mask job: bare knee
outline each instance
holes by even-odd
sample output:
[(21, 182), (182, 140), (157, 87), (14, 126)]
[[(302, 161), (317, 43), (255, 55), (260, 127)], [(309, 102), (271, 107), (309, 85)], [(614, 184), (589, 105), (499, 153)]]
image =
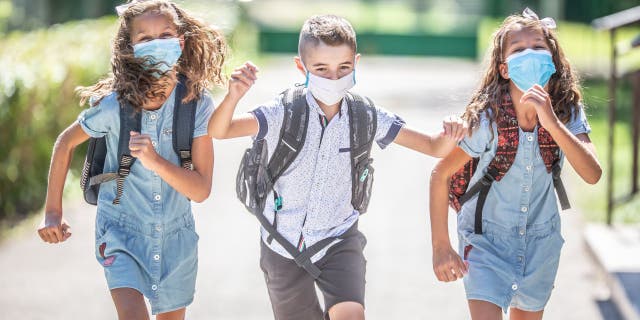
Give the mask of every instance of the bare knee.
[(468, 300), (472, 320), (502, 320), (502, 309), (498, 306), (492, 303), (486, 301), (478, 300)]
[(156, 320), (183, 320), (185, 319), (186, 307), (181, 309), (169, 312), (159, 314), (156, 316)]
[(520, 309), (515, 308), (511, 308), (510, 311), (510, 320), (538, 320), (542, 319), (543, 314), (543, 310), (534, 312), (525, 311)]
[(117, 312), (119, 320), (148, 320), (149, 318), (148, 312), (144, 300), (143, 295), (137, 290), (129, 288), (118, 288), (111, 290), (111, 293)]
[(331, 307), (328, 313), (331, 320), (365, 320), (364, 311), (364, 307), (360, 303), (354, 302), (341, 302)]

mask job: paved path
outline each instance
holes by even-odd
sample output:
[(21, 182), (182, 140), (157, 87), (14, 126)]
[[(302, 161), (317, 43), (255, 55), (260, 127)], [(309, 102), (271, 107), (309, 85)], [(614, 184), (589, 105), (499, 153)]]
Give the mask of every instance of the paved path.
[[(468, 315), (462, 282), (439, 284), (432, 273), (430, 238), (428, 220), (428, 175), (436, 160), (393, 145), (383, 152), (374, 150), (376, 173), (375, 193), (369, 210), (359, 224), (369, 240), (365, 253), (368, 260), (367, 319), (467, 319)], [(43, 243), (36, 238), (35, 226), (26, 226), (26, 231), (0, 244), (0, 319), (115, 319), (115, 313), (101, 269), (93, 256), (93, 223), (96, 209), (77, 200), (66, 200), (65, 213), (74, 231), (73, 237), (66, 243), (54, 246)], [(215, 142), (216, 158), (212, 196), (205, 203), (193, 205), (198, 231), (201, 236), (199, 251), (200, 259), (196, 298), (188, 312), (188, 319), (272, 319), (266, 290), (258, 264), (258, 224), (235, 198), (235, 174), (242, 150), (250, 144), (249, 138), (228, 141)], [(379, 104), (401, 115), (411, 126), (429, 131), (437, 130), (443, 117), (449, 113), (461, 111), (479, 78), (480, 67), (474, 63), (443, 59), (377, 58), (364, 57), (359, 68), (357, 91), (370, 96)], [(583, 245), (581, 216), (574, 212), (564, 215), (563, 229), (566, 241), (555, 291), (548, 306), (546, 319), (601, 319), (595, 300), (594, 289), (598, 282)], [(239, 109), (246, 110), (271, 98), (273, 94), (302, 79), (293, 66), (292, 59), (279, 57), (268, 60), (261, 73), (261, 78)]]

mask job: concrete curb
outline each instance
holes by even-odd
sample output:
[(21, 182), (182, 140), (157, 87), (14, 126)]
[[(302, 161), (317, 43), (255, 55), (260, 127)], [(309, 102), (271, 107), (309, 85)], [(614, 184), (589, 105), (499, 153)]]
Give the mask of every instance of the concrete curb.
[(590, 224), (585, 228), (584, 235), (586, 245), (596, 264), (605, 276), (605, 279), (610, 290), (611, 299), (622, 316), (628, 320), (640, 320), (640, 226), (616, 226), (610, 227), (600, 224)]

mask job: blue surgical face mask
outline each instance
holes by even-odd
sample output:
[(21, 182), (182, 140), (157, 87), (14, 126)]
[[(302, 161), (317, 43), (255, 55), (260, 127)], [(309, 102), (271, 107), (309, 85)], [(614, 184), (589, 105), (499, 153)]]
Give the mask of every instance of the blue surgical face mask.
[(546, 50), (539, 50), (527, 49), (521, 52), (515, 53), (507, 57), (506, 61), (508, 68), (509, 77), (522, 92), (525, 92), (536, 84), (544, 87), (548, 82), (550, 77), (557, 71), (553, 62), (551, 53)]
[(139, 58), (143, 58), (148, 57), (149, 59), (150, 65), (144, 67), (152, 67), (158, 69), (162, 72), (165, 72), (173, 68), (182, 54), (182, 50), (180, 46), (180, 42), (178, 38), (169, 38), (167, 39), (157, 39), (150, 41), (137, 44), (133, 46), (134, 53), (134, 57)]

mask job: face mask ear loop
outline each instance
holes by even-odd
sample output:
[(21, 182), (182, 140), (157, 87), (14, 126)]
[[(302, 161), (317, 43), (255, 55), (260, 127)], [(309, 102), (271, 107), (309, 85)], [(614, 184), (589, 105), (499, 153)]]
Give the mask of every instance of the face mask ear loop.
[(306, 71), (306, 79), (304, 85), (304, 87), (308, 87), (310, 75), (309, 77), (309, 71)]

